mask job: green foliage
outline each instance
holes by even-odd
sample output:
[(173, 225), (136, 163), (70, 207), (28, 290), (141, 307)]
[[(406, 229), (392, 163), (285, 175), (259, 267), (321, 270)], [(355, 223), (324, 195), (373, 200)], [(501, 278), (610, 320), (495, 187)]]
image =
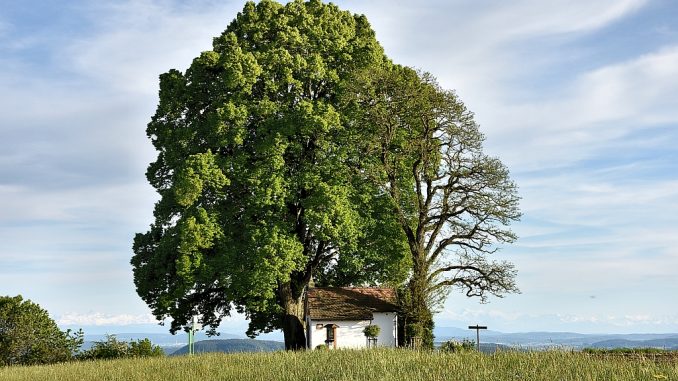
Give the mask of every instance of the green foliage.
[(226, 354), (212, 354), (158, 358), (149, 358), (62, 364), (36, 367), (10, 367), (0, 368), (0, 378), (4, 381), (58, 380), (76, 380), (80, 381), (119, 380), (157, 381), (186, 379), (205, 380), (217, 379), (250, 381), (267, 380), (294, 381), (354, 380), (358, 381), (381, 380), (453, 380), (466, 381), (477, 380), (490, 381), (523, 380), (545, 381), (558, 380), (605, 380), (626, 381), (649, 380), (678, 380), (678, 369), (674, 360), (656, 362), (641, 358), (629, 358), (594, 356), (580, 353), (553, 351), (524, 353), (518, 352), (499, 352), (493, 355), (484, 355), (476, 352), (452, 353), (428, 352), (377, 348), (372, 350), (300, 351), (283, 351), (264, 353)]
[(122, 341), (118, 341), (115, 335), (107, 335), (105, 340), (95, 342), (91, 348), (82, 352), (78, 358), (85, 360), (102, 359), (111, 359), (128, 357), (127, 354), (129, 346), (127, 342)]
[(422, 338), (426, 347), (432, 348), (432, 313), (445, 298), (451, 288), (458, 288), (470, 296), (478, 296), (484, 302), (489, 295), (501, 296), (506, 293), (518, 291), (514, 281), (516, 272), (511, 262), (487, 260), (498, 250), (498, 245), (515, 241), (516, 236), (508, 226), (520, 218), (516, 185), (511, 180), (507, 169), (498, 159), (485, 155), (482, 146), (484, 138), (469, 111), (454, 92), (442, 89), (431, 75), (396, 65), (385, 65), (354, 73), (352, 80), (345, 82), (345, 89), (341, 94), (343, 108), (363, 133), (362, 138), (356, 141), (364, 159), (361, 163), (364, 176), (381, 189), (389, 199), (393, 218), (399, 225), (411, 258), (411, 270), (405, 293), (406, 299), (402, 304), (406, 321), (421, 324), (425, 330)]
[(409, 337), (422, 337), (424, 329), (420, 323), (413, 323), (406, 325), (406, 335)]
[(49, 316), (48, 312), (29, 300), (24, 300), (20, 295), (13, 297), (6, 296), (0, 297), (0, 365), (23, 365), (46, 364), (70, 360), (82, 343), (82, 331), (78, 331), (75, 335), (71, 336), (70, 331), (65, 332), (60, 331), (55, 323)]
[(157, 357), (164, 356), (164, 350), (159, 346), (153, 345), (150, 340), (146, 338), (142, 340), (133, 341), (129, 343), (129, 349), (128, 354), (132, 357)]
[(370, 338), (378, 337), (380, 333), (380, 327), (377, 325), (368, 325), (370, 326), (366, 326), (363, 330), (364, 335), (367, 337), (372, 337)]
[(130, 342), (122, 341), (118, 341), (115, 335), (107, 335), (105, 340), (95, 342), (91, 348), (81, 353), (78, 358), (84, 360), (118, 359), (122, 358), (139, 357), (155, 357), (164, 356), (164, 352), (161, 347), (152, 344), (148, 338)]
[(158, 319), (172, 318), (170, 330), (174, 333), (186, 325), (193, 314), (201, 314), (203, 324), (214, 329), (233, 307), (251, 320), (248, 335), (284, 328), (289, 345), (303, 345), (303, 338), (287, 336), (299, 331), (305, 289), (312, 277), (320, 284), (341, 285), (399, 283), (408, 273), (403, 237), (394, 221), (382, 217), (392, 204), (375, 185), (358, 176), (362, 153), (356, 150), (357, 124), (345, 119), (339, 96), (352, 73), (387, 62), (365, 17), (353, 14), (317, 0), (288, 2), (285, 6), (270, 0), (249, 2), (222, 34), (213, 40), (212, 50), (201, 53), (184, 73), (174, 69), (160, 76), (159, 104), (146, 132), (158, 152), (157, 160), (149, 165), (146, 178), (162, 197), (153, 211), (155, 219), (148, 232), (135, 235), (132, 262), (137, 291)]
[(77, 356), (79, 353), (81, 348), (84, 343), (84, 333), (82, 328), (75, 332), (68, 328), (64, 333), (66, 337), (67, 344), (70, 352), (73, 356)]
[[(425, 349), (433, 349), (434, 345), (434, 341), (433, 330), (434, 326), (433, 315), (426, 300), (421, 298), (422, 293), (418, 293), (412, 292), (412, 284), (415, 283), (411, 280), (408, 286), (398, 290), (398, 299), (401, 311), (399, 321), (405, 324), (404, 334), (405, 332), (405, 345), (413, 345), (413, 341), (417, 340), (418, 345)], [(419, 295), (420, 299), (415, 298)]]
[(463, 352), (476, 351), (476, 345), (475, 341), (467, 339), (463, 339), (462, 341), (450, 340), (445, 342), (440, 346), (439, 350), (443, 352), (453, 352), (458, 353)]
[(320, 344), (315, 347), (316, 350), (320, 350), (324, 351), (329, 350), (329, 349), (328, 345), (324, 344)]

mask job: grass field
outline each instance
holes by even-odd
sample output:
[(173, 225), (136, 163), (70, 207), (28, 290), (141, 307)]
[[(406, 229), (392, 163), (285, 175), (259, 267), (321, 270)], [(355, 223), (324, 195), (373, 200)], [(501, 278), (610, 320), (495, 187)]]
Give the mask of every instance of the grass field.
[(486, 381), (503, 380), (547, 380), (551, 381), (568, 380), (678, 380), (678, 359), (674, 357), (650, 358), (639, 356), (612, 356), (559, 351), (526, 353), (502, 352), (492, 355), (473, 353), (452, 354), (383, 349), (384, 350), (283, 352), (231, 354), (207, 354), (190, 357), (155, 358), (68, 363), (45, 366), (0, 368), (0, 380), (73, 380), (77, 381), (100, 380), (292, 380), (480, 380)]

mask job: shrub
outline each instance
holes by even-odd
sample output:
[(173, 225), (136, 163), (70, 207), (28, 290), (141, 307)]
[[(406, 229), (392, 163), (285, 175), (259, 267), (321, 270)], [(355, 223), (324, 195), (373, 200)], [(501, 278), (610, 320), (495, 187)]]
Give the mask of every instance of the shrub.
[(163, 349), (159, 346), (154, 346), (148, 338), (134, 342), (130, 342), (129, 345), (128, 355), (131, 357), (157, 357), (165, 355)]
[(24, 300), (21, 295), (14, 297), (4, 296), (0, 298), (0, 365), (24, 365), (45, 364), (66, 361), (71, 359), (82, 343), (82, 331), (78, 331), (74, 336), (70, 336), (70, 331), (62, 332), (44, 309), (29, 300)]
[(455, 340), (450, 340), (445, 342), (440, 346), (439, 350), (445, 352), (457, 352), (455, 353), (464, 352), (476, 351), (475, 342), (472, 340), (464, 339), (460, 342)]
[(363, 332), (366, 337), (372, 337), (370, 338), (378, 337), (380, 332), (380, 327), (377, 325), (369, 325), (364, 328)]
[(132, 342), (118, 341), (115, 335), (107, 335), (106, 340), (95, 342), (93, 346), (79, 355), (79, 358), (84, 360), (107, 359), (111, 359), (135, 357), (154, 357), (163, 356), (164, 352), (161, 347), (153, 345), (149, 339), (145, 339)]

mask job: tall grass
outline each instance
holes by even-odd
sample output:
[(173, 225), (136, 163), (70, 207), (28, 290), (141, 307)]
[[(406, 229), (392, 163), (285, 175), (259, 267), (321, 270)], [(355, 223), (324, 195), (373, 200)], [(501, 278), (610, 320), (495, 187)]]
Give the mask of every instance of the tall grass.
[(500, 352), (496, 354), (421, 352), (406, 350), (381, 349), (377, 350), (354, 350), (228, 354), (207, 354), (190, 357), (152, 358), (67, 363), (46, 366), (0, 368), (0, 380), (145, 380), (295, 380), (464, 380), (547, 380), (551, 381), (568, 380), (678, 380), (678, 363), (671, 361), (658, 362), (641, 358), (603, 357), (589, 354), (552, 351), (527, 353), (509, 352)]

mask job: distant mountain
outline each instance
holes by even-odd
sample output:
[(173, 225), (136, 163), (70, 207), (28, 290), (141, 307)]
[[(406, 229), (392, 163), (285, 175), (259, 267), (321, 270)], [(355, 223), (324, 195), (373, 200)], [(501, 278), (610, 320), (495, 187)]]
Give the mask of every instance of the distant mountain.
[[(147, 333), (114, 333), (117, 340), (126, 342), (141, 340), (147, 338), (155, 345), (161, 346), (165, 353), (169, 354), (186, 345), (188, 341), (187, 333), (181, 332), (174, 335), (167, 333)], [(88, 350), (98, 341), (106, 341), (106, 334), (89, 334), (85, 333), (84, 342), (80, 350)], [(225, 339), (235, 339), (243, 337), (237, 335), (225, 333), (220, 333), (217, 337)], [(196, 340), (206, 340), (211, 337), (202, 332), (196, 332)]]
[[(584, 334), (568, 332), (539, 332), (509, 333), (487, 330), (480, 330), (480, 343), (493, 343), (521, 349), (569, 348), (574, 349), (581, 349), (586, 347), (605, 348), (614, 348), (629, 347), (636, 348), (643, 347), (672, 348), (673, 340), (678, 339), (678, 333), (660, 334)], [(452, 327), (436, 327), (434, 332), (438, 343), (449, 340), (476, 339), (476, 330), (463, 329)]]
[[(199, 341), (195, 343), (195, 353), (216, 352), (222, 352), (226, 353), (239, 352), (267, 352), (280, 350), (284, 350), (284, 343), (276, 341), (259, 340), (249, 339), (228, 339), (224, 340), (209, 340)], [(188, 347), (187, 345), (171, 353), (171, 356), (180, 355), (184, 355), (188, 353)]]
[(674, 350), (678, 350), (678, 337), (673, 338), (656, 339), (646, 340), (636, 340), (616, 339), (606, 340), (594, 343), (589, 346), (592, 348), (612, 349), (617, 348), (654, 348)]

